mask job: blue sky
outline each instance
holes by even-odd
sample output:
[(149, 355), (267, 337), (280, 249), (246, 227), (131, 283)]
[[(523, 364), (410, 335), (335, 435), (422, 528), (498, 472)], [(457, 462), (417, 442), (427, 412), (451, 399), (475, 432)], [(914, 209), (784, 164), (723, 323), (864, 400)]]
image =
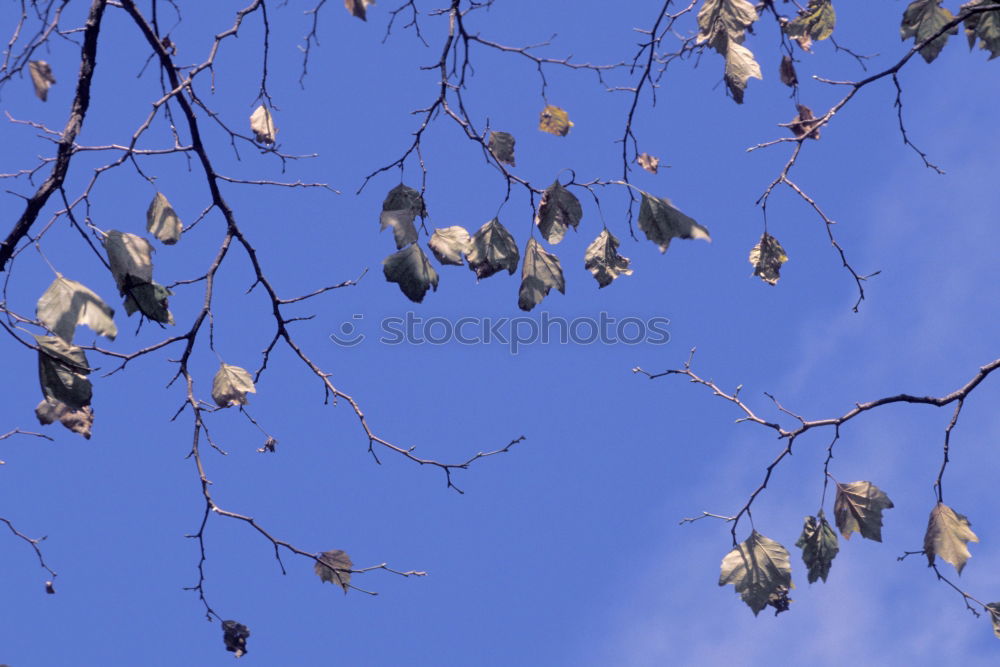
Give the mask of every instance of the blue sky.
[[(697, 345), (694, 368), (776, 419), (764, 391), (811, 419), (842, 414), (856, 402), (899, 392), (944, 395), (996, 356), (998, 294), (995, 167), (1000, 141), (989, 122), (998, 100), (995, 66), (956, 37), (930, 67), (916, 58), (900, 74), (910, 137), (948, 174), (934, 174), (900, 140), (889, 81), (864, 89), (804, 152), (792, 175), (838, 222), (837, 235), (859, 272), (875, 271), (859, 313), (850, 312), (856, 293), (814, 213), (785, 189), (769, 205), (769, 228), (791, 256), (775, 288), (753, 278), (746, 256), (762, 231), (756, 199), (783, 164), (790, 145), (747, 154), (744, 148), (781, 135), (795, 111), (777, 75), (774, 28), (764, 20), (750, 41), (766, 79), (751, 81), (742, 107), (724, 96), (719, 55), (671, 65), (654, 108), (642, 104), (635, 127), (641, 147), (671, 165), (656, 176), (634, 171), (635, 184), (674, 203), (712, 231), (713, 243), (676, 240), (664, 256), (649, 242), (628, 239), (622, 192), (602, 193), (602, 214), (636, 272), (601, 291), (583, 267), (582, 252), (601, 228), (599, 212), (585, 192), (581, 228), (554, 248), (566, 273), (567, 295), (551, 293), (530, 316), (669, 318), (668, 345), (528, 345), (515, 356), (503, 345), (380, 345), (377, 322), (386, 317), (517, 317), (518, 277), (499, 274), (477, 284), (468, 268), (439, 266), (440, 289), (414, 305), (381, 276), (381, 260), (395, 249), (389, 232), (377, 231), (381, 201), (400, 174), (384, 173), (355, 195), (364, 175), (400, 156), (419, 120), (409, 113), (435, 99), (435, 74), (415, 69), (437, 59), (442, 20), (422, 17), (429, 49), (400, 29), (382, 45), (388, 5), (371, 6), (366, 24), (333, 5), (325, 7), (305, 89), (298, 87), (301, 41), (309, 26), (298, 3), (270, 8), (270, 83), (282, 151), (320, 155), (286, 165), (245, 145), (236, 160), (225, 135), (209, 134), (221, 171), (238, 178), (324, 181), (342, 192), (229, 185), (223, 192), (283, 297), (368, 274), (353, 288), (336, 290), (288, 311), (316, 318), (294, 325), (296, 340), (363, 408), (377, 433), (430, 459), (455, 461), (527, 436), (514, 450), (455, 473), (464, 496), (445, 488), (444, 474), (386, 454), (376, 466), (354, 415), (345, 405), (323, 405), (322, 385), (280, 347), (251, 400), (249, 411), (279, 442), (276, 454), (258, 454), (262, 435), (233, 409), (210, 415), (212, 432), (230, 455), (203, 454), (216, 501), (307, 551), (345, 549), (356, 564), (428, 571), (420, 580), (373, 572), (355, 580), (378, 598), (321, 585), (308, 560), (287, 554), (282, 576), (270, 544), (244, 524), (213, 516), (207, 532), (207, 595), (217, 612), (251, 627), (248, 660), (260, 665), (554, 665), (771, 664), (777, 655), (791, 664), (994, 664), (1000, 643), (916, 557), (897, 563), (898, 554), (921, 547), (950, 409), (890, 405), (845, 426), (832, 470), (840, 481), (872, 480), (892, 497), (881, 543), (843, 539), (828, 582), (808, 585), (796, 542), (803, 517), (816, 511), (828, 433), (805, 436), (755, 505), (756, 528), (792, 551), (794, 602), (788, 614), (754, 616), (729, 587), (717, 587), (719, 562), (730, 548), (728, 525), (707, 520), (679, 527), (681, 517), (739, 509), (782, 444), (701, 388), (671, 377), (649, 382), (630, 370), (678, 368)], [(133, 362), (124, 374), (93, 354), (96, 422), (91, 441), (49, 426), (54, 442), (19, 437), (0, 442), (0, 512), (30, 536), (46, 535), (44, 555), (59, 575), (51, 597), (30, 548), (9, 536), (0, 537), (4, 619), (0, 632), (0, 661), (11, 665), (114, 664), (231, 664), (217, 622), (208, 623), (195, 593), (197, 546), (191, 539), (204, 507), (190, 451), (190, 415), (169, 422), (184, 395), (170, 380), (177, 348)], [(626, 96), (606, 93), (589, 72), (548, 71), (548, 101), (566, 108), (576, 125), (565, 139), (538, 133), (539, 84), (530, 62), (482, 51), (467, 96), (471, 117), (517, 136), (517, 174), (544, 186), (571, 167), (581, 180), (618, 177)], [(955, 432), (944, 500), (970, 518), (979, 538), (960, 584), (982, 600), (1000, 599), (995, 488), (1000, 426), (992, 377), (969, 398)], [(550, 4), (500, 3), (470, 19), (485, 37), (516, 45), (556, 38), (544, 55), (605, 63), (632, 57), (636, 26), (649, 25), (656, 7)], [(533, 226), (529, 203), (520, 191), (501, 209), (505, 183), (443, 117), (426, 134), (428, 227), (477, 227), (498, 214), (522, 249)], [(121, 10), (107, 9), (91, 108), (80, 143), (125, 143), (159, 94), (138, 35)], [(274, 326), (244, 255), (234, 251), (220, 273), (214, 310), (215, 347), (226, 362), (255, 370)], [(132, 351), (174, 333), (126, 318), (110, 275), (61, 221), (44, 238), (45, 255), (62, 274), (87, 284), (117, 309), (115, 350)], [(230, 124), (244, 131), (259, 85), (261, 28), (256, 16), (221, 50), (213, 93), (203, 80), (198, 92)], [(3, 88), (0, 106), (12, 116), (62, 128), (79, 56), (77, 46), (58, 40), (45, 55), (59, 80), (44, 105), (32, 95), (27, 77)], [(144, 234), (145, 209), (156, 190), (126, 166), (102, 176), (89, 204), (95, 226)], [(837, 40), (885, 67), (906, 52), (896, 37), (902, 2), (839, 14)], [(37, 427), (32, 411), (39, 398), (35, 355), (9, 338), (3, 343), (8, 396), (0, 408), (0, 430)], [(162, 283), (199, 276), (219, 245), (225, 223), (213, 213), (173, 248), (156, 244), (155, 274)], [(208, 204), (204, 178), (177, 155), (141, 161), (187, 224)], [(182, 63), (203, 61), (214, 34), (229, 26), (237, 5), (189, 6), (172, 34)], [(53, 276), (41, 257), (29, 249), (16, 262), (7, 295), (11, 310), (29, 314)], [(23, 168), (54, 148), (29, 127), (4, 123), (0, 173)], [(839, 79), (862, 76), (856, 62), (823, 43), (798, 69)], [(207, 400), (219, 359), (202, 340), (193, 357), (197, 394)], [(202, 302), (202, 287), (177, 288), (170, 308), (183, 331)], [(67, 191), (78, 192), (106, 155), (82, 154), (73, 162)], [(801, 101), (825, 110), (844, 91), (805, 80)], [(356, 322), (368, 339), (348, 349), (328, 339), (346, 321)], [(22, 209), (19, 198), (5, 193), (2, 206), (8, 225)], [(147, 134), (147, 148), (171, 141), (162, 123)], [(418, 186), (420, 170), (411, 162), (401, 179)], [(23, 178), (4, 187), (22, 194), (34, 190)]]

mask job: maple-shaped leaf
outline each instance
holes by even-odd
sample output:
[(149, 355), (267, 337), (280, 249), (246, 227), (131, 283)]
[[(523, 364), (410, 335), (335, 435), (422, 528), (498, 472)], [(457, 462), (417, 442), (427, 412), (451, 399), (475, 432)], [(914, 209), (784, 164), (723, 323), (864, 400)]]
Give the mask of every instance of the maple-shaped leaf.
[(565, 293), (565, 281), (558, 257), (544, 250), (541, 245), (534, 239), (529, 239), (526, 246), (524, 260), (522, 268), (522, 280), (519, 292), (518, 307), (526, 312), (532, 310), (550, 291), (554, 286), (560, 293)]
[(234, 653), (236, 658), (241, 657), (247, 653), (246, 642), (251, 633), (247, 626), (232, 620), (226, 620), (222, 622), (222, 627), (224, 634), (224, 643), (227, 651)]
[(557, 244), (562, 240), (568, 227), (576, 228), (583, 216), (582, 206), (576, 196), (563, 187), (557, 179), (553, 184), (544, 191), (535, 218), (535, 222), (546, 241), (552, 244)]
[(805, 105), (801, 104), (796, 104), (796, 108), (798, 112), (794, 119), (788, 125), (789, 130), (797, 137), (804, 137), (816, 140), (820, 139), (820, 133), (819, 122), (815, 117), (811, 109)]
[[(948, 10), (940, 6), (941, 0), (913, 0), (904, 11), (900, 33), (903, 41), (914, 37), (915, 44), (919, 44), (939, 33), (945, 25), (954, 19), (953, 14)], [(920, 54), (928, 64), (932, 62), (939, 54), (947, 42), (949, 35), (957, 34), (958, 29), (957, 25), (944, 32), (920, 49)]]
[(383, 259), (383, 273), (388, 282), (397, 283), (404, 294), (412, 301), (420, 303), (429, 289), (436, 291), (439, 280), (437, 273), (426, 256), (418, 245), (415, 243)]
[(212, 398), (218, 406), (223, 408), (233, 406), (244, 405), (248, 403), (247, 393), (257, 393), (251, 375), (243, 368), (227, 364), (221, 363), (220, 367), (213, 379), (212, 390)]
[(881, 543), (882, 514), (883, 510), (893, 508), (893, 503), (885, 493), (872, 483), (865, 481), (860, 481), (844, 484), (836, 483), (837, 488), (834, 509), (836, 524), (845, 539), (849, 539), (853, 532), (859, 532), (864, 537)]
[(656, 174), (658, 171), (658, 166), (661, 159), (644, 152), (637, 156), (637, 163), (645, 170), (651, 173)]
[(995, 636), (1000, 639), (1000, 601), (986, 604), (986, 608), (990, 615)]
[(380, 219), (380, 231), (392, 226), (397, 250), (416, 241), (418, 236), (414, 221), (417, 216), (426, 217), (427, 212), (420, 192), (401, 183), (393, 188), (387, 195), (383, 203)]
[(511, 133), (503, 132), (491, 131), (488, 146), (490, 151), (499, 162), (516, 167), (514, 151), (515, 139)]
[(94, 416), (92, 409), (89, 405), (75, 409), (59, 401), (47, 398), (42, 400), (35, 408), (35, 414), (40, 424), (48, 425), (58, 420), (66, 428), (81, 435), (86, 439), (90, 439)]
[(464, 256), (471, 250), (471, 238), (467, 230), (459, 225), (445, 228), (435, 229), (428, 244), (436, 258), (443, 264), (462, 265)]
[(478, 279), (486, 278), (506, 268), (511, 275), (516, 271), (520, 257), (514, 238), (499, 221), (497, 217), (482, 226), (471, 238), (467, 259), (469, 268), (475, 272)]
[(832, 528), (821, 511), (818, 517), (812, 516), (806, 517), (801, 535), (795, 545), (802, 549), (802, 558), (808, 569), (808, 580), (810, 584), (821, 578), (825, 583), (833, 561), (839, 550), (837, 535)]
[(634, 272), (629, 267), (630, 259), (618, 254), (619, 240), (605, 228), (599, 235), (587, 248), (585, 252), (585, 268), (591, 272), (601, 288), (608, 285), (621, 275), (630, 275)]
[(39, 299), (36, 306), (36, 314), (40, 322), (58, 336), (68, 343), (72, 343), (76, 327), (82, 325), (86, 325), (99, 335), (105, 336), (113, 340), (117, 334), (117, 329), (113, 319), (114, 311), (98, 295), (82, 284), (57, 274), (57, 277)]
[(150, 203), (147, 212), (147, 229), (152, 235), (165, 244), (170, 245), (177, 243), (181, 237), (183, 226), (176, 212), (163, 194), (158, 192)]
[(797, 75), (792, 58), (788, 55), (784, 55), (780, 63), (779, 70), (779, 76), (782, 83), (789, 87), (794, 87), (798, 85)]
[(159, 323), (173, 325), (174, 319), (168, 308), (168, 297), (173, 294), (171, 290), (155, 282), (137, 283), (126, 286), (124, 292), (125, 296), (124, 305), (126, 312), (129, 316), (137, 312), (150, 319)]
[(697, 222), (674, 207), (669, 199), (655, 197), (643, 191), (643, 196), (638, 221), (639, 228), (646, 234), (648, 239), (658, 245), (661, 253), (666, 252), (672, 238), (711, 240), (708, 230)]
[(971, 555), (967, 547), (968, 542), (979, 542), (978, 538), (971, 529), (971, 524), (965, 516), (956, 512), (949, 506), (939, 501), (931, 511), (924, 540), (924, 552), (928, 559), (929, 564), (933, 565), (936, 556), (953, 565), (960, 575)]
[(124, 295), (126, 287), (139, 283), (151, 283), (153, 270), (151, 256), (153, 249), (150, 243), (145, 239), (136, 235), (115, 230), (110, 230), (103, 241), (108, 257), (110, 268), (120, 292)]
[(56, 81), (50, 66), (46, 61), (39, 60), (37, 61), (29, 61), (29, 71), (36, 95), (42, 102), (47, 101), (48, 90)]
[(332, 550), (320, 554), (314, 568), (315, 573), (319, 576), (322, 582), (329, 582), (341, 586), (346, 594), (349, 588), (353, 563), (347, 553), (342, 550)]
[(540, 114), (539, 130), (559, 136), (566, 136), (574, 123), (569, 120), (568, 113), (563, 109), (553, 105), (547, 105)]
[[(977, 37), (980, 41), (980, 48), (990, 52), (989, 60), (1000, 56), (1000, 11), (988, 11), (970, 15), (964, 20), (964, 27), (970, 49), (974, 47)], [(978, 6), (995, 4), (995, 0), (974, 0), (961, 5), (961, 13)]]
[(765, 232), (759, 241), (751, 250), (749, 256), (749, 261), (754, 267), (753, 275), (758, 276), (767, 283), (775, 285), (780, 278), (779, 274), (782, 264), (788, 260), (788, 256), (777, 239)]
[(256, 140), (264, 144), (274, 144), (277, 132), (271, 113), (265, 106), (260, 104), (250, 117), (250, 126), (255, 135)]
[(727, 554), (722, 561), (719, 582), (719, 586), (733, 584), (736, 591), (756, 615), (768, 605), (778, 603), (787, 605), (787, 592), (792, 587), (790, 558), (787, 550), (780, 544), (760, 534), (754, 529), (748, 538)]
[(345, 8), (351, 15), (366, 21), (366, 10), (369, 5), (375, 4), (375, 0), (344, 0)]
[(833, 32), (836, 20), (835, 11), (831, 0), (811, 0), (805, 9), (799, 10), (799, 15), (795, 19), (784, 24), (783, 29), (786, 35), (797, 41), (804, 50), (809, 51), (812, 41), (819, 41), (827, 39)]

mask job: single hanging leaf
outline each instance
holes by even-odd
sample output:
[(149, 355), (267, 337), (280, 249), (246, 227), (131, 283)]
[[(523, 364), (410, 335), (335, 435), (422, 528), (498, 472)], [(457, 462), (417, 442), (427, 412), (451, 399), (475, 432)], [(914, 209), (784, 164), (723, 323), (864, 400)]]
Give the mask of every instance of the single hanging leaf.
[(818, 517), (812, 516), (806, 517), (802, 533), (795, 545), (802, 549), (802, 558), (808, 569), (808, 580), (810, 584), (821, 578), (825, 583), (833, 561), (839, 550), (838, 539), (836, 534), (821, 511)]
[(506, 268), (511, 275), (516, 271), (520, 257), (518, 250), (513, 237), (502, 225), (496, 217), (482, 226), (471, 238), (467, 259), (469, 268), (475, 272), (478, 279), (486, 278)]
[(251, 129), (255, 134), (256, 140), (264, 144), (274, 144), (276, 135), (278, 131), (274, 124), (272, 116), (269, 110), (261, 104), (253, 113), (250, 118), (250, 125)]
[(637, 156), (637, 163), (645, 170), (651, 173), (656, 174), (658, 171), (658, 167), (660, 160), (658, 157), (652, 156), (644, 152)]
[(38, 61), (29, 61), (29, 70), (36, 95), (42, 102), (47, 101), (48, 90), (56, 81), (49, 64), (45, 61), (40, 60)]
[[(914, 37), (915, 44), (921, 43), (938, 33), (945, 25), (954, 19), (953, 14), (948, 10), (940, 6), (941, 0), (913, 0), (904, 11), (900, 34), (903, 41)], [(920, 50), (921, 55), (927, 63), (932, 62), (939, 54), (947, 42), (949, 35), (957, 34), (958, 30), (957, 24), (934, 39)]]
[(1000, 601), (986, 604), (986, 607), (990, 614), (994, 632), (996, 637), (1000, 639)]
[(540, 115), (539, 130), (559, 136), (566, 136), (574, 123), (568, 119), (568, 114), (565, 110), (553, 105), (547, 105), (542, 111)]
[(113, 340), (117, 334), (117, 329), (113, 319), (114, 312), (98, 295), (82, 284), (57, 274), (56, 278), (40, 298), (36, 306), (36, 314), (40, 322), (67, 343), (72, 343), (76, 327), (85, 324), (97, 334), (105, 336)]
[(750, 250), (749, 261), (754, 267), (753, 275), (757, 276), (769, 284), (774, 285), (778, 282), (780, 269), (783, 263), (788, 261), (788, 257), (778, 240), (765, 232), (758, 243)]
[(794, 87), (798, 85), (797, 75), (792, 58), (787, 55), (782, 57), (779, 70), (780, 80), (788, 87)]
[(760, 67), (754, 58), (753, 53), (743, 45), (734, 42), (730, 44), (726, 54), (726, 63), (724, 77), (726, 84), (736, 103), (742, 104), (744, 97), (744, 92), (749, 78), (763, 79)]
[(522, 282), (520, 287), (518, 305), (521, 310), (530, 311), (547, 296), (551, 288), (555, 287), (560, 293), (565, 293), (565, 284), (562, 270), (558, 257), (545, 251), (535, 239), (529, 239), (526, 247), (524, 261), (522, 269)]
[(643, 191), (638, 222), (640, 229), (645, 232), (648, 239), (658, 245), (661, 253), (666, 252), (672, 238), (693, 239), (702, 239), (711, 242), (708, 230), (674, 207), (668, 198), (657, 198)]
[(722, 561), (719, 582), (720, 587), (732, 583), (736, 591), (751, 609), (755, 616), (769, 604), (781, 611), (781, 606), (787, 607), (787, 594), (792, 585), (789, 553), (783, 546), (753, 530), (748, 538), (727, 554)]
[(404, 294), (413, 302), (421, 303), (428, 289), (436, 291), (439, 279), (438, 275), (423, 252), (416, 243), (396, 252), (383, 260), (383, 271), (387, 281), (397, 283)]
[(319, 576), (322, 582), (329, 582), (341, 586), (346, 594), (349, 588), (353, 563), (347, 553), (342, 550), (332, 550), (320, 554), (314, 568), (315, 573)]
[[(996, 58), (1000, 53), (1000, 11), (990, 11), (968, 16), (963, 23), (970, 49), (974, 47), (977, 37), (980, 41), (980, 48), (990, 51), (989, 59)], [(994, 4), (994, 0), (973, 0), (962, 5), (960, 9), (962, 13), (980, 5)]]
[(164, 324), (173, 325), (174, 320), (168, 308), (168, 297), (173, 294), (171, 290), (155, 282), (148, 283), (136, 283), (126, 287), (122, 294), (125, 294), (124, 306), (129, 317), (137, 311), (144, 316), (154, 321)]
[(804, 50), (809, 51), (812, 41), (821, 41), (827, 39), (833, 32), (836, 20), (835, 12), (831, 0), (811, 0), (805, 10), (800, 10), (797, 18), (784, 24), (783, 29), (786, 35), (797, 41)]
[(634, 272), (628, 268), (630, 262), (629, 258), (619, 255), (617, 251), (619, 244), (619, 240), (605, 228), (599, 235), (588, 247), (585, 252), (585, 268), (591, 272), (601, 288), (608, 285), (621, 275), (630, 275)]
[(753, 5), (745, 0), (705, 0), (698, 14), (699, 33), (697, 37), (697, 44), (705, 43), (725, 57), (725, 81), (736, 103), (742, 103), (746, 84), (749, 78), (762, 79), (761, 70), (751, 51), (742, 45), (747, 28), (759, 17)]
[(405, 185), (401, 184), (392, 189), (385, 198), (380, 216), (380, 231), (392, 226), (397, 250), (418, 240), (418, 236), (414, 221), (417, 216), (426, 217), (427, 213), (422, 197), (418, 191)]
[(514, 151), (515, 140), (514, 135), (504, 132), (491, 131), (488, 146), (490, 151), (499, 162), (512, 166), (516, 166)]
[(929, 564), (933, 565), (936, 556), (953, 565), (960, 576), (967, 561), (971, 556), (967, 546), (968, 542), (979, 542), (978, 538), (971, 529), (971, 524), (965, 516), (956, 512), (951, 508), (940, 501), (931, 511), (924, 540), (924, 551), (928, 559)]
[(836, 524), (845, 539), (849, 539), (853, 532), (860, 532), (863, 538), (881, 542), (882, 514), (883, 510), (893, 508), (893, 503), (885, 493), (872, 483), (864, 481), (845, 484), (836, 483), (837, 490), (834, 508)]
[(460, 226), (452, 226), (435, 230), (429, 241), (429, 246), (436, 258), (443, 264), (462, 265), (464, 256), (471, 250), (471, 238), (466, 229)]
[(46, 399), (64, 404), (72, 410), (78, 410), (90, 404), (92, 397), (92, 385), (86, 377), (91, 371), (84, 352), (81, 348), (70, 344), (58, 336), (34, 336), (39, 349), (39, 377), (42, 390)]
[(183, 227), (181, 221), (165, 196), (158, 192), (150, 203), (147, 212), (147, 229), (152, 235), (165, 244), (173, 245), (180, 239)]
[(375, 4), (375, 0), (344, 0), (345, 7), (351, 15), (360, 19), (366, 21), (366, 10), (369, 5)]
[(721, 54), (725, 55), (730, 43), (742, 43), (745, 38), (746, 29), (759, 18), (753, 4), (745, 0), (705, 0), (697, 16), (699, 31), (697, 38), (697, 44), (707, 42), (709, 46)]
[(249, 629), (244, 625), (232, 620), (222, 621), (222, 627), (224, 634), (224, 643), (227, 651), (234, 653), (237, 658), (241, 657), (247, 653), (246, 642), (250, 634)]
[(562, 240), (568, 227), (572, 226), (575, 230), (583, 216), (582, 206), (577, 198), (556, 180), (553, 184), (544, 191), (535, 218), (535, 222), (546, 241), (552, 244), (557, 244)]
[(818, 126), (818, 122), (810, 108), (801, 104), (796, 104), (798, 114), (788, 126), (795, 136), (800, 138), (804, 136), (809, 139), (819, 140), (820, 136), (820, 130)]
[(125, 233), (115, 230), (110, 230), (104, 240), (104, 244), (108, 257), (110, 268), (120, 292), (124, 295), (126, 286), (130, 286), (138, 283), (151, 283), (153, 270), (151, 256), (153, 249), (150, 243), (143, 238), (129, 233)]
[(212, 397), (218, 406), (222, 408), (248, 404), (247, 393), (257, 393), (252, 378), (246, 370), (240, 367), (222, 363), (213, 380), (212, 391)]
[(50, 425), (57, 420), (66, 428), (81, 435), (86, 439), (90, 439), (94, 416), (92, 409), (89, 405), (78, 409), (72, 409), (64, 403), (51, 399), (43, 399), (35, 409), (36, 416), (41, 425)]

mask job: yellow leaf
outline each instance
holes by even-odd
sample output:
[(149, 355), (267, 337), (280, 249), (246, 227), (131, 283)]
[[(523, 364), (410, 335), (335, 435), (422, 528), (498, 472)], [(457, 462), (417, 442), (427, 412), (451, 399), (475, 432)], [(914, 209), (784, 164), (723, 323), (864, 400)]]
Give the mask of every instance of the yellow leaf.
[(540, 115), (539, 130), (559, 136), (566, 136), (574, 123), (568, 119), (568, 114), (565, 110), (553, 105), (547, 105), (542, 111)]

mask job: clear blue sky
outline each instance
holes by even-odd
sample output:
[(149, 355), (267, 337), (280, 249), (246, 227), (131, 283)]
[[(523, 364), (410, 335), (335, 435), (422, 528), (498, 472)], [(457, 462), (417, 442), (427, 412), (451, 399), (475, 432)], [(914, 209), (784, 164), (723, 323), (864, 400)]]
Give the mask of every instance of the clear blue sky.
[[(837, 234), (859, 272), (876, 271), (859, 314), (851, 312), (856, 292), (815, 215), (788, 191), (778, 190), (769, 209), (769, 228), (791, 255), (775, 288), (752, 277), (746, 254), (761, 235), (761, 215), (753, 203), (785, 161), (790, 145), (747, 154), (745, 147), (780, 136), (796, 111), (778, 77), (773, 20), (747, 42), (760, 58), (766, 79), (750, 82), (743, 107), (724, 96), (719, 55), (671, 65), (654, 108), (642, 103), (635, 126), (641, 147), (671, 166), (654, 175), (634, 171), (635, 184), (674, 203), (710, 229), (714, 242), (675, 241), (664, 256), (649, 242), (628, 239), (622, 193), (602, 194), (602, 213), (636, 272), (599, 291), (581, 258), (602, 224), (592, 198), (580, 191), (584, 220), (554, 251), (562, 259), (568, 290), (548, 296), (530, 316), (669, 318), (668, 345), (528, 345), (515, 356), (503, 345), (381, 345), (376, 324), (384, 317), (515, 317), (519, 280), (503, 273), (477, 283), (468, 268), (437, 265), (441, 286), (418, 306), (381, 278), (381, 260), (394, 250), (390, 232), (378, 232), (379, 207), (399, 172), (384, 173), (355, 195), (364, 175), (400, 156), (419, 120), (410, 113), (435, 99), (436, 74), (416, 67), (436, 62), (444, 22), (421, 17), (429, 49), (402, 29), (382, 44), (389, 3), (372, 6), (365, 24), (328, 2), (304, 90), (298, 86), (305, 3), (271, 6), (270, 83), (282, 151), (320, 155), (286, 165), (243, 144), (237, 161), (227, 139), (201, 114), (219, 169), (236, 178), (323, 181), (344, 193), (230, 185), (223, 191), (272, 280), (286, 298), (368, 273), (356, 287), (331, 292), (288, 311), (316, 318), (292, 326), (298, 343), (362, 406), (376, 432), (431, 459), (454, 461), (526, 436), (512, 451), (455, 473), (464, 496), (446, 488), (443, 474), (385, 453), (377, 466), (348, 406), (324, 406), (322, 385), (280, 347), (248, 408), (279, 442), (276, 454), (258, 454), (264, 438), (233, 409), (209, 416), (213, 434), (230, 455), (204, 454), (216, 501), (307, 551), (345, 549), (356, 564), (428, 571), (422, 580), (375, 572), (355, 579), (377, 598), (319, 583), (309, 560), (287, 554), (282, 577), (270, 544), (242, 523), (213, 517), (207, 532), (207, 594), (216, 611), (250, 626), (248, 665), (598, 665), (833, 664), (995, 665), (1000, 643), (916, 557), (897, 563), (902, 551), (920, 549), (950, 410), (888, 406), (845, 426), (832, 471), (841, 481), (872, 480), (892, 497), (881, 543), (843, 539), (828, 582), (808, 585), (796, 542), (803, 517), (816, 512), (828, 433), (805, 436), (755, 506), (756, 528), (793, 552), (792, 611), (755, 618), (729, 587), (717, 587), (719, 562), (730, 548), (728, 525), (708, 520), (679, 527), (684, 516), (737, 511), (783, 444), (701, 388), (670, 377), (649, 383), (630, 370), (678, 368), (696, 345), (695, 369), (777, 419), (763, 391), (810, 419), (838, 415), (857, 402), (900, 392), (940, 395), (956, 389), (997, 354), (998, 307), (996, 155), (997, 68), (957, 36), (931, 66), (915, 59), (900, 74), (910, 137), (948, 174), (935, 175), (900, 141), (889, 81), (864, 89), (804, 152), (792, 175), (838, 221)], [(88, 442), (55, 425), (45, 430), (56, 442), (17, 437), (0, 443), (0, 514), (43, 542), (45, 557), (59, 573), (53, 597), (29, 547), (0, 531), (0, 661), (16, 667), (70, 665), (223, 665), (233, 661), (189, 586), (197, 582), (195, 533), (204, 507), (190, 451), (190, 415), (169, 421), (183, 400), (182, 387), (166, 388), (177, 347), (138, 360), (124, 373), (94, 376), (95, 436)], [(549, 70), (548, 101), (567, 109), (576, 127), (563, 139), (536, 131), (542, 100), (534, 67), (523, 58), (476, 52), (467, 100), (472, 118), (517, 136), (517, 174), (544, 186), (569, 167), (583, 180), (618, 177), (626, 95), (606, 93), (590, 73)], [(484, 37), (515, 45), (555, 39), (544, 55), (604, 63), (632, 57), (636, 32), (656, 17), (653, 3), (501, 3), (469, 18)], [(1000, 426), (992, 377), (967, 402), (954, 440), (944, 499), (969, 517), (980, 538), (960, 583), (985, 601), (1000, 599), (995, 487)], [(137, 80), (146, 49), (123, 11), (109, 7), (102, 32), (92, 106), (79, 143), (125, 143), (160, 93), (153, 67)], [(441, 117), (426, 134), (428, 226), (475, 229), (498, 213), (505, 185), (452, 123)], [(129, 352), (187, 328), (202, 301), (202, 286), (178, 288), (170, 306), (179, 325), (168, 331), (126, 318), (111, 277), (62, 221), (45, 236), (45, 254), (62, 274), (87, 284), (115, 307), (120, 336), (110, 347)], [(215, 346), (227, 363), (255, 369), (274, 328), (242, 251), (235, 249), (219, 276), (214, 312)], [(259, 87), (261, 22), (255, 14), (220, 52), (213, 94), (203, 77), (198, 91), (227, 122), (244, 131)], [(839, 4), (837, 40), (884, 68), (906, 52), (896, 32), (904, 3)], [(57, 39), (45, 54), (59, 81), (43, 105), (26, 77), (4, 88), (0, 109), (60, 129), (72, 94), (79, 48)], [(100, 178), (88, 212), (98, 227), (142, 234), (153, 188), (126, 165)], [(32, 410), (39, 399), (35, 354), (6, 337), (0, 429), (38, 429)], [(225, 223), (214, 212), (173, 248), (156, 244), (155, 275), (163, 283), (200, 276), (222, 238)], [(184, 21), (171, 31), (181, 64), (204, 61), (213, 35), (231, 25), (234, 3), (183, 3)], [(210, 201), (200, 171), (176, 155), (141, 161), (188, 224)], [(803, 103), (824, 110), (844, 91), (805, 79), (811, 72), (843, 80), (863, 76), (856, 62), (824, 42), (800, 67)], [(43, 259), (29, 249), (18, 259), (8, 293), (9, 308), (28, 315), (53, 276)], [(0, 173), (28, 167), (54, 147), (28, 126), (0, 123)], [(523, 249), (533, 223), (527, 199), (519, 192), (498, 214)], [(193, 359), (198, 395), (207, 400), (218, 360), (202, 340)], [(73, 161), (67, 191), (77, 193), (106, 155), (87, 154)], [(328, 338), (349, 320), (369, 338), (354, 348), (337, 347)], [(2, 195), (3, 229), (21, 213), (21, 199)], [(170, 145), (162, 124), (148, 135), (143, 147)], [(70, 3), (68, 25), (83, 16), (87, 2)], [(411, 161), (402, 180), (418, 187), (420, 171)], [(22, 195), (34, 190), (24, 179), (3, 186)], [(91, 353), (91, 363), (109, 372), (114, 364)], [(8, 31), (16, 14), (7, 6), (0, 23)]]

